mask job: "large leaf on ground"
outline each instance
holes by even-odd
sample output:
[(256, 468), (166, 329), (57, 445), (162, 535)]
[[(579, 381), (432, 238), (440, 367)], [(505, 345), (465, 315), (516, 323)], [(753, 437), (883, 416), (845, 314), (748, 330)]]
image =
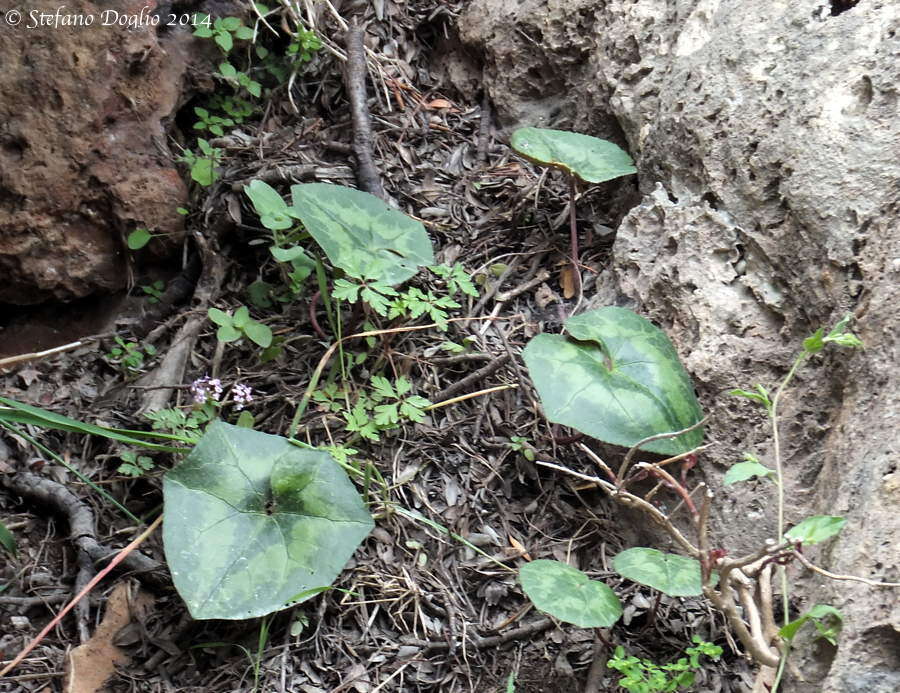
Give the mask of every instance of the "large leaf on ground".
[(415, 274), (420, 266), (434, 264), (431, 242), (422, 224), (391, 208), (378, 198), (368, 193), (342, 186), (320, 183), (292, 185), (293, 212), (321, 247), (333, 264), (357, 279), (369, 279), (392, 285), (400, 284)]
[(702, 581), (700, 564), (697, 560), (648, 548), (637, 547), (620, 552), (613, 560), (613, 568), (622, 576), (633, 581), (656, 589), (670, 596), (696, 596), (702, 594)]
[[(606, 307), (570, 318), (564, 325), (570, 337), (542, 334), (533, 338), (524, 350), (524, 358), (548, 418), (606, 442), (628, 447), (651, 435), (682, 430), (699, 422), (703, 417), (690, 380), (667, 336), (644, 318), (627, 309), (616, 307)], [(642, 449), (666, 455), (680, 454), (698, 446), (703, 438), (702, 427), (676, 438), (653, 441), (644, 445)]]
[(636, 169), (630, 156), (614, 143), (583, 134), (557, 130), (527, 127), (516, 130), (511, 136), (511, 145), (518, 153), (539, 164), (554, 166), (575, 175), (586, 182), (597, 183), (636, 173)]
[(242, 619), (262, 616), (315, 593), (307, 591), (330, 585), (374, 524), (347, 475), (326, 452), (294, 446), (283, 438), (215, 421), (188, 457), (164, 476), (164, 545), (175, 586), (195, 619)]
[(561, 562), (541, 559), (528, 563), (520, 569), (520, 582), (526, 594), (538, 609), (563, 621), (582, 627), (610, 627), (621, 617), (622, 611), (619, 599), (609, 587), (601, 582), (592, 580), (582, 571)]

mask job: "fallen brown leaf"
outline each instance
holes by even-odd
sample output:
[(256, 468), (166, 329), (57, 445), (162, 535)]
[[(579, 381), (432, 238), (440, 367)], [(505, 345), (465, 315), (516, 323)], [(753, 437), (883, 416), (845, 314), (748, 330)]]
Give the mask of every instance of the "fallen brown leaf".
[(103, 619), (90, 640), (75, 648), (68, 654), (65, 688), (65, 693), (100, 693), (106, 689), (104, 684), (115, 672), (116, 665), (126, 663), (128, 658), (122, 650), (113, 643), (114, 639), (119, 631), (130, 623), (134, 612), (148, 608), (153, 598), (148, 593), (141, 591), (131, 596), (128, 583), (118, 583), (106, 602), (106, 609)]
[(574, 297), (576, 292), (574, 274), (571, 265), (567, 265), (560, 271), (560, 283), (563, 290), (563, 294), (566, 299), (570, 299)]

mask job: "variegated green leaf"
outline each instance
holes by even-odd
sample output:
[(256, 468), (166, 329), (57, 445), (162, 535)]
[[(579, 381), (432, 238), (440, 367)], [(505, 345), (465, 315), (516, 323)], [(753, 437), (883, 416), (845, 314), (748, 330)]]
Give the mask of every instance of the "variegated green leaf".
[(614, 143), (583, 134), (557, 130), (527, 127), (516, 130), (511, 137), (511, 145), (520, 154), (537, 163), (556, 167), (575, 175), (585, 182), (597, 183), (636, 173), (636, 169), (630, 156)]
[(648, 548), (637, 547), (620, 552), (613, 560), (613, 568), (622, 576), (635, 582), (657, 589), (670, 596), (696, 596), (702, 594), (702, 582), (700, 565), (697, 560)]
[(215, 421), (185, 461), (166, 474), (164, 481), (165, 518), (163, 536), (166, 556), (176, 588), (195, 619), (243, 619), (261, 616), (285, 607), (297, 595), (332, 583), (374, 523), (351, 482), (330, 455), (322, 451), (297, 447), (284, 438)]
[(610, 627), (622, 616), (622, 609), (619, 599), (607, 585), (591, 579), (580, 570), (558, 561), (541, 559), (528, 563), (521, 568), (519, 577), (523, 590), (538, 609), (558, 619), (585, 628)]
[[(523, 356), (543, 405), (546, 416), (551, 420), (612, 444), (629, 447), (652, 435), (682, 430), (699, 422), (703, 417), (690, 380), (667, 336), (647, 320), (628, 309), (610, 306), (571, 317), (565, 324), (570, 337), (542, 334), (533, 338), (525, 348)], [(662, 439), (645, 444), (642, 449), (662, 454), (673, 455), (691, 450), (702, 442), (703, 432), (701, 428), (672, 439)]]
[(404, 282), (416, 273), (419, 266), (434, 264), (431, 242), (422, 224), (391, 208), (372, 194), (346, 187), (321, 183), (311, 183), (292, 186), (293, 213), (299, 217), (305, 227), (322, 248), (331, 262), (352, 277), (373, 280), (393, 286)]

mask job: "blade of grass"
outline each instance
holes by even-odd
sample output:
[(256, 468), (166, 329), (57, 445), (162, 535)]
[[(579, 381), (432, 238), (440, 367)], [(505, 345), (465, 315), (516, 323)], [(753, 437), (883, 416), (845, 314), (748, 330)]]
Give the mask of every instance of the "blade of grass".
[(143, 441), (143, 437), (189, 442), (177, 436), (152, 432), (128, 431), (124, 429), (114, 429), (86, 423), (30, 405), (6, 398), (0, 397), (0, 421), (29, 424), (53, 429), (99, 436), (148, 449), (165, 452), (184, 452), (179, 448)]
[(52, 450), (42, 444), (19, 427), (6, 421), (0, 420), (0, 426), (21, 437), (41, 451), (63, 466), (75, 476), (120, 510), (133, 521), (139, 524), (143, 524), (143, 522), (103, 489), (67, 462), (60, 456)]

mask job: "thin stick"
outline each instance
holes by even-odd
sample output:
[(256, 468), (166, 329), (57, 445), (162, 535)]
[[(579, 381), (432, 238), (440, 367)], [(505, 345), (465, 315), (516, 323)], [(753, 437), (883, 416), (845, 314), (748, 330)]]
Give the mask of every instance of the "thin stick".
[[(657, 440), (675, 438), (681, 435), (692, 431), (703, 425), (708, 421), (708, 417), (705, 417), (690, 427), (677, 431), (652, 435), (636, 443), (628, 452), (620, 468), (618, 476), (618, 482), (621, 486), (633, 457), (641, 447), (647, 443)], [(685, 454), (692, 454), (700, 450), (700, 447)]]
[(712, 570), (708, 529), (709, 512), (712, 499), (712, 493), (704, 484), (700, 484), (698, 488), (703, 488), (704, 492), (701, 501), (699, 515), (697, 519), (698, 539), (698, 543), (701, 555), (700, 559), (702, 574), (702, 579), (704, 583), (708, 582), (710, 578)]
[(86, 340), (80, 340), (60, 346), (38, 352), (27, 353), (0, 359), (0, 369), (23, 361), (42, 358), (74, 349), (84, 344)]
[(423, 411), (428, 411), (443, 407), (483, 395), (504, 390), (518, 388), (517, 384), (505, 384), (484, 389), (474, 392), (465, 394), (423, 407)]
[(691, 498), (689, 493), (685, 487), (681, 484), (665, 470), (648, 463), (641, 462), (636, 465), (636, 468), (646, 471), (652, 475), (660, 477), (669, 488), (681, 497), (682, 501), (688, 508), (695, 521), (698, 521), (699, 516), (698, 511)]
[(590, 457), (592, 461), (606, 473), (612, 483), (616, 483), (616, 477), (609, 466), (587, 446), (583, 443), (578, 443), (577, 446)]
[(373, 143), (372, 124), (367, 102), (366, 80), (367, 70), (364, 38), (365, 28), (355, 24), (348, 31), (346, 37), (346, 48), (348, 57), (345, 72), (345, 85), (350, 103), (354, 134), (353, 141), (353, 149), (357, 164), (357, 179), (360, 189), (375, 195), (381, 199), (386, 200), (385, 192), (372, 153)]
[(570, 182), (570, 244), (573, 279), (575, 283), (577, 300), (572, 312), (573, 315), (579, 308), (583, 298), (583, 290), (580, 267), (578, 239), (577, 234), (576, 199), (577, 191), (577, 182), (574, 174), (569, 174)]
[(894, 582), (883, 582), (857, 576), (837, 574), (831, 572), (814, 565), (801, 553), (798, 550), (794, 555), (802, 564), (810, 570), (833, 580), (844, 581), (852, 581), (859, 582), (876, 587), (900, 587), (900, 583)]
[(163, 516), (161, 515), (134, 540), (119, 552), (112, 560), (107, 567), (100, 571), (57, 615), (16, 657), (0, 671), (0, 677), (5, 676), (24, 660), (27, 656), (43, 639), (50, 632), (54, 629), (66, 614), (73, 609), (78, 602), (84, 597), (114, 568), (129, 554), (134, 550), (154, 532), (163, 520)]
[(613, 498), (624, 505), (638, 508), (646, 514), (661, 527), (693, 558), (698, 558), (700, 554), (699, 549), (691, 544), (684, 536), (668, 519), (661, 511), (641, 498), (619, 488), (615, 485), (600, 478), (579, 473), (562, 466), (547, 462), (537, 460), (535, 464), (557, 470), (579, 479), (596, 484), (605, 491)]

